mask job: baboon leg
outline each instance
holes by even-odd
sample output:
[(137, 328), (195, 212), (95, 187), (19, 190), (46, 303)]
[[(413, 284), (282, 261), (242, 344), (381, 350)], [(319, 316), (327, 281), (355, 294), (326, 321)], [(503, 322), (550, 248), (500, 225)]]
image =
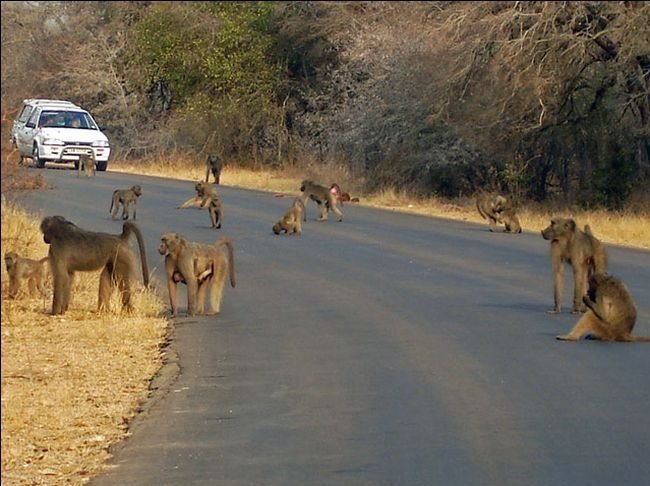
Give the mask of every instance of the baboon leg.
[(589, 309), (586, 314), (584, 314), (573, 328), (568, 334), (555, 336), (557, 340), (567, 340), (576, 341), (588, 334), (594, 337), (605, 340), (609, 339), (608, 335), (609, 335), (606, 324), (600, 319)]
[(44, 285), (44, 277), (37, 282), (37, 288), (39, 292), (43, 297), (47, 295), (47, 291)]
[(196, 196), (189, 199), (183, 203), (177, 208), (182, 209), (190, 207), (196, 207), (200, 209), (203, 198), (199, 197), (200, 196)]
[(121, 294), (122, 308), (128, 312), (132, 312), (131, 293), (131, 279), (136, 278), (132, 273), (132, 269), (136, 268), (137, 264), (136, 258), (130, 251), (120, 251), (115, 263), (112, 282), (114, 286), (116, 283)]
[(489, 224), (489, 231), (494, 232), (498, 231), (497, 230), (497, 220), (491, 216), (488, 216)]
[(571, 314), (577, 314), (585, 310), (586, 306), (584, 305), (583, 298), (586, 292), (588, 274), (587, 269), (582, 265), (574, 266), (574, 294)]
[(209, 206), (209, 211), (211, 222), (212, 227), (217, 229), (221, 228), (220, 214), (219, 212), (213, 205)]
[(210, 297), (210, 311), (212, 314), (216, 314), (220, 312), (220, 308), (226, 276), (228, 268), (228, 263), (224, 260), (222, 260), (216, 269), (215, 273), (212, 278)]
[(299, 234), (299, 235), (302, 234), (302, 222), (301, 224), (300, 218), (298, 218), (295, 223), (294, 228), (294, 233)]
[(564, 276), (564, 268), (561, 261), (556, 264), (554, 263), (553, 267), (554, 281), (554, 309), (547, 311), (550, 313), (560, 313), (561, 309), (561, 302), (563, 290)]
[(136, 220), (137, 202), (137, 198), (133, 203), (133, 220)]
[(105, 311), (109, 309), (109, 305), (111, 296), (113, 291), (114, 284), (113, 280), (113, 276), (109, 270), (108, 267), (104, 267), (100, 275), (99, 281), (98, 304), (98, 311)]
[(198, 284), (197, 299), (197, 314), (201, 315), (205, 313), (205, 305), (206, 293), (208, 289), (211, 284), (211, 277)]
[(67, 309), (70, 297), (71, 289), (72, 274), (63, 269), (59, 271), (53, 271), (53, 287), (54, 291), (52, 309), (52, 315), (58, 315), (64, 313)]
[(112, 211), (111, 212), (111, 216), (114, 221), (116, 218), (117, 213), (119, 210), (119, 201), (116, 201), (116, 198), (114, 198), (112, 203), (111, 206)]
[(320, 214), (318, 219), (319, 221), (323, 221), (327, 220), (327, 209), (326, 205), (319, 202), (318, 205)]

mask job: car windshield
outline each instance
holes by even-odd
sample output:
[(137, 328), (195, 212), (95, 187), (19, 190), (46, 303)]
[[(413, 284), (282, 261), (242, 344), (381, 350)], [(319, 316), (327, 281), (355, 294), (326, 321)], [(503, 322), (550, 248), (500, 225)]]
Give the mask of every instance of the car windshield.
[(92, 119), (87, 113), (75, 111), (52, 111), (48, 110), (41, 113), (39, 120), (39, 127), (46, 127), (69, 128), (88, 129), (97, 130), (97, 126)]

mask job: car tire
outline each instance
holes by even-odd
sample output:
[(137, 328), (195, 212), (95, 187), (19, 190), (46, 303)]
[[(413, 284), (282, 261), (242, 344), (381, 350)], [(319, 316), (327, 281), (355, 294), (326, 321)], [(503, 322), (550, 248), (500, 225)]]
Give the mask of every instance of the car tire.
[(100, 162), (98, 161), (96, 164), (96, 170), (99, 171), (106, 171), (108, 161), (104, 161)]
[(39, 146), (35, 145), (34, 146), (32, 154), (32, 162), (34, 167), (39, 168), (44, 168), (45, 166), (45, 161), (39, 157), (39, 152), (38, 147)]

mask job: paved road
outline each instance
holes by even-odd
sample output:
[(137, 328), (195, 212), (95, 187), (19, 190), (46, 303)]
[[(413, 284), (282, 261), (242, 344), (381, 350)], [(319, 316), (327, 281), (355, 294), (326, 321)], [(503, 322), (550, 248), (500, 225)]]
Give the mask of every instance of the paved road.
[[(177, 321), (172, 349), (178, 355), (180, 375), (163, 396), (137, 420), (132, 435), (114, 455), (114, 470), (94, 480), (93, 485), (639, 485), (650, 479), (650, 345), (558, 342), (553, 337), (568, 330), (577, 319), (566, 312), (555, 317), (544, 312), (552, 303), (548, 247), (537, 230), (519, 235), (492, 234), (483, 226), (345, 205), (345, 222), (316, 223), (313, 204), (302, 237), (272, 236), (270, 228), (291, 202), (260, 192), (220, 187), (225, 207), (223, 229), (211, 231), (205, 211), (172, 209), (192, 194), (192, 183), (106, 172), (88, 181), (71, 171), (46, 169), (41, 171), (57, 187), (26, 199), (32, 207), (44, 208), (42, 215), (61, 214), (89, 229), (119, 232), (122, 223), (108, 217), (111, 190), (137, 182), (144, 186), (137, 219), (144, 232), (151, 266), (163, 266), (156, 249), (160, 234), (173, 229), (197, 241), (212, 242), (219, 235), (229, 235), (236, 246), (237, 289), (226, 288), (221, 316)], [(610, 247), (610, 271), (626, 280), (640, 306), (636, 334), (650, 335), (650, 252)]]

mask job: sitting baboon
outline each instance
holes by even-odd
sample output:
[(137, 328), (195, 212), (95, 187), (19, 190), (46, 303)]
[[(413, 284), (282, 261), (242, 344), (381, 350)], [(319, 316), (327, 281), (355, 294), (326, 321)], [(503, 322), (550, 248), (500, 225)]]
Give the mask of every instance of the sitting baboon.
[(650, 342), (650, 337), (632, 336), (631, 333), (636, 322), (637, 312), (635, 303), (629, 291), (623, 282), (616, 277), (600, 273), (594, 273), (589, 278), (589, 290), (582, 300), (588, 308), (586, 312), (568, 334), (555, 337), (560, 340), (568, 340), (577, 341), (584, 335), (597, 339), (607, 341), (633, 341)]
[(109, 213), (111, 213), (112, 219), (116, 219), (115, 217), (119, 209), (119, 204), (123, 205), (122, 219), (125, 220), (129, 219), (128, 209), (131, 204), (133, 204), (133, 219), (136, 220), (137, 200), (142, 194), (141, 185), (133, 185), (130, 189), (116, 190), (113, 193)]
[(136, 270), (136, 258), (128, 243), (129, 236), (135, 232), (139, 248), (144, 285), (148, 286), (149, 275), (142, 233), (134, 223), (125, 221), (121, 235), (116, 235), (85, 230), (61, 216), (50, 216), (43, 219), (40, 226), (45, 243), (50, 245), (48, 257), (53, 280), (53, 294), (52, 315), (63, 314), (68, 309), (71, 296), (72, 281), (76, 271), (92, 271), (102, 269), (99, 285), (98, 311), (107, 309), (113, 290), (116, 284), (122, 296), (122, 305), (127, 311), (131, 311), (131, 280), (135, 278)]
[(33, 296), (37, 289), (43, 297), (47, 294), (45, 287), (46, 271), (46, 266), (45, 264), (48, 260), (48, 256), (38, 260), (22, 257), (12, 251), (5, 254), (5, 263), (7, 272), (9, 276), (9, 284), (8, 295), (11, 299), (17, 297), (21, 290), (22, 282), (27, 280), (29, 294)]
[(79, 159), (77, 176), (79, 176), (82, 170), (84, 171), (87, 177), (94, 176), (96, 175), (96, 160), (93, 152), (90, 154), (86, 154), (80, 155)]
[(306, 219), (304, 208), (304, 204), (301, 198), (296, 197), (292, 205), (281, 219), (273, 226), (272, 230), (276, 235), (282, 233), (280, 232), (302, 234), (302, 230), (301, 217)]
[[(225, 279), (229, 274), (231, 286), (235, 288), (234, 255), (234, 247), (228, 238), (222, 237), (213, 245), (202, 244), (188, 241), (182, 236), (176, 233), (170, 232), (162, 235), (158, 252), (165, 257), (165, 265), (172, 316), (177, 316), (177, 284), (181, 282), (187, 284), (187, 316), (193, 316), (197, 310), (199, 314), (205, 313), (205, 304), (206, 292), (210, 286), (210, 313), (219, 313)], [(226, 256), (220, 247), (226, 247), (227, 252)]]
[(197, 196), (191, 198), (186, 201), (176, 208), (178, 209), (182, 209), (190, 207), (208, 208), (212, 228), (220, 229), (221, 227), (223, 216), (223, 206), (220, 198), (215, 188), (206, 182), (198, 181), (195, 185)]
[(551, 241), (550, 248), (552, 267), (554, 278), (554, 308), (548, 312), (555, 313), (560, 313), (564, 278), (564, 262), (570, 264), (573, 270), (574, 284), (574, 291), (572, 313), (578, 313), (585, 309), (582, 299), (587, 289), (587, 280), (590, 273), (606, 273), (607, 259), (605, 249), (601, 242), (593, 236), (589, 227), (585, 226), (586, 232), (580, 230), (573, 219), (561, 218), (554, 218), (548, 227), (541, 231), (543, 238)]
[(477, 210), (481, 216), (489, 222), (489, 230), (492, 232), (496, 231), (496, 223), (505, 225), (505, 232), (521, 233), (522, 229), (515, 211), (510, 202), (507, 198), (499, 194), (494, 193), (482, 192), (477, 196), (476, 203)]
[(317, 204), (320, 210), (320, 215), (317, 221), (326, 221), (330, 210), (336, 214), (338, 221), (343, 221), (343, 215), (337, 206), (337, 199), (331, 190), (325, 186), (316, 183), (310, 180), (304, 180), (301, 184), (300, 190), (302, 193), (301, 197), (304, 204), (308, 198), (309, 198)]
[(206, 167), (207, 165), (205, 182), (207, 183), (209, 179), (210, 171), (214, 177), (214, 183), (219, 185), (220, 181), (220, 175), (222, 170), (223, 164), (221, 159), (215, 154), (211, 154), (207, 156)]

